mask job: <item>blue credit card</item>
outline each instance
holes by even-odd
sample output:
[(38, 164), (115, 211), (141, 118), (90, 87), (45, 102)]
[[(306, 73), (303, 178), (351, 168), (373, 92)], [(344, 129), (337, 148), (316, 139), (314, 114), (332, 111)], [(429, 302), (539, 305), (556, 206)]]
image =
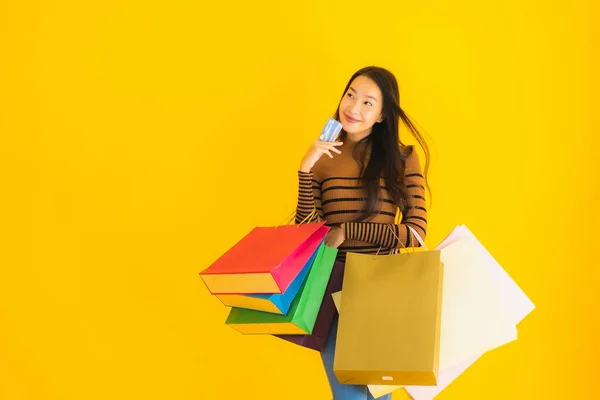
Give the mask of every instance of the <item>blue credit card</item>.
[(319, 140), (331, 142), (336, 140), (342, 128), (342, 124), (338, 121), (332, 118), (329, 118), (322, 132), (319, 137)]

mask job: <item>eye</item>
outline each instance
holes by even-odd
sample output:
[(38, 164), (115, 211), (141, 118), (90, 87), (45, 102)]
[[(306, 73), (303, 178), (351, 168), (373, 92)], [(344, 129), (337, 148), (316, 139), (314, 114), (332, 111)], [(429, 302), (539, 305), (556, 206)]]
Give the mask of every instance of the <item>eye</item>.
[(367, 102), (364, 103), (368, 105), (368, 106), (372, 106), (373, 104), (372, 103), (367, 101)]
[(347, 96), (351, 98), (355, 98), (354, 97), (352, 93), (347, 93)]

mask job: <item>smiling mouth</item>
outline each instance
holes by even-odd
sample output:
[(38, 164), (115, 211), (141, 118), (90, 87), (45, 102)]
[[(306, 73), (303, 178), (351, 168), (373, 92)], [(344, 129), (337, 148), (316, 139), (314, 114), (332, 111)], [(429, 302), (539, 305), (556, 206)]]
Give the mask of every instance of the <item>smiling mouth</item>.
[(355, 123), (360, 122), (360, 121), (351, 117), (344, 113), (345, 118), (348, 122), (353, 123)]

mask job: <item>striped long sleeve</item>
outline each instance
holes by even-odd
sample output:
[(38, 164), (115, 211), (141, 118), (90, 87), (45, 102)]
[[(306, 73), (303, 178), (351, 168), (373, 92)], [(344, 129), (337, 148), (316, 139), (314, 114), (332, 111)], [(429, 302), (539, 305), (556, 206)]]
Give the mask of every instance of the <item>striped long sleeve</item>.
[(398, 227), (394, 224), (363, 222), (348, 222), (344, 224), (345, 226), (345, 233), (346, 239), (358, 240), (358, 241), (370, 243), (386, 248), (395, 248), (398, 244)]
[[(424, 178), (420, 170), (417, 172), (412, 172), (405, 175), (405, 182), (408, 189), (408, 207), (399, 227), (399, 236), (405, 240), (405, 247), (413, 246), (413, 243), (408, 226), (412, 227), (424, 241), (427, 233), (427, 214), (424, 183)], [(414, 245), (416, 247), (420, 246), (415, 240)]]
[[(299, 182), (297, 204), (296, 210), (295, 223), (298, 224), (303, 221), (308, 222), (315, 222), (319, 220), (323, 220), (323, 212), (321, 198), (320, 186), (319, 182), (315, 180), (312, 172), (305, 173), (307, 172), (298, 171), (298, 178)], [(307, 218), (316, 208), (316, 214), (307, 220)]]

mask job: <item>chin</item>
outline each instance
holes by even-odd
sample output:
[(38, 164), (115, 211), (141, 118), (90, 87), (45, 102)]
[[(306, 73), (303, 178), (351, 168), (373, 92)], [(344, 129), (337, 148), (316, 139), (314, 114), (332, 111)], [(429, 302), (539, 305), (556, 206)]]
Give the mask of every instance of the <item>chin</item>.
[(346, 122), (342, 123), (342, 124), (344, 131), (348, 133), (353, 134), (361, 132), (360, 126), (359, 125), (361, 124), (350, 124)]
[(360, 127), (356, 126), (361, 124), (352, 124), (344, 120), (343, 120), (339, 122), (343, 123), (342, 124), (342, 129), (343, 127), (345, 131), (349, 133), (355, 133), (359, 131), (361, 129), (357, 129)]

